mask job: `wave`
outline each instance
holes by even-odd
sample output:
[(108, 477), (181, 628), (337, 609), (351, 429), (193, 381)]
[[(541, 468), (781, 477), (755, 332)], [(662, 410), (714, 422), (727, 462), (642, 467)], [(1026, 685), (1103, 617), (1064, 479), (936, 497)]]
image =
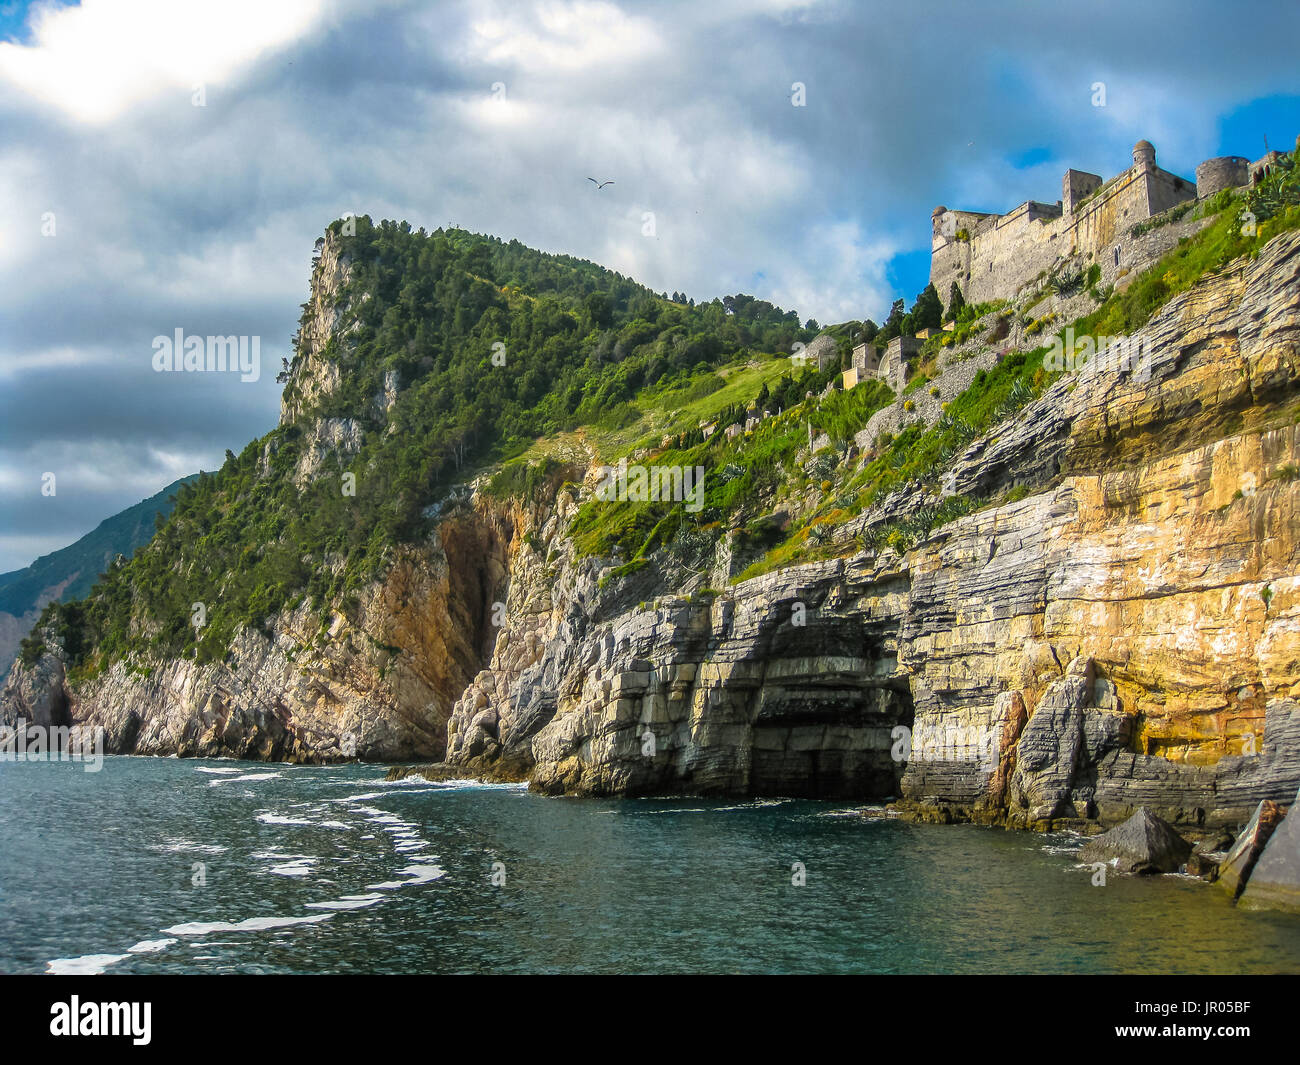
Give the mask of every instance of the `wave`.
[(46, 974), (57, 975), (97, 975), (103, 973), (106, 969), (130, 956), (129, 954), (112, 955), (108, 954), (98, 954), (73, 958), (55, 959), (47, 962)]
[(130, 954), (155, 953), (163, 950), (178, 941), (174, 938), (167, 938), (159, 940), (148, 940), (142, 941), (128, 948)]
[(331, 918), (334, 914), (327, 913), (300, 917), (267, 917), (249, 918), (239, 922), (192, 922), (175, 925), (162, 930), (164, 934), (175, 936), (190, 936), (203, 935), (213, 932), (233, 932), (260, 931), (306, 924), (314, 924)]
[(338, 910), (355, 910), (369, 907), (382, 900), (384, 896), (378, 893), (370, 893), (365, 895), (346, 895), (337, 900), (324, 902), (306, 903), (306, 909)]
[(302, 858), (270, 867), (269, 871), (273, 874), (292, 877), (303, 877), (311, 875), (312, 871), (311, 866), (316, 862), (317, 858)]
[(430, 882), (441, 878), (446, 875), (445, 870), (436, 865), (412, 865), (397, 871), (399, 875), (407, 874), (409, 879), (401, 881), (387, 881), (379, 884), (367, 885), (367, 892), (392, 890)]

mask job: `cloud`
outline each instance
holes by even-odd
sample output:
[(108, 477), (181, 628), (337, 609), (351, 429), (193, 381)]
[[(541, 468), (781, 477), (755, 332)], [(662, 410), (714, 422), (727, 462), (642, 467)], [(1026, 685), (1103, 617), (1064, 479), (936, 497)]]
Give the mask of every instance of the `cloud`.
[[(884, 315), (896, 294), (911, 300), (922, 285), (933, 205), (1004, 211), (1027, 199), (1056, 200), (1065, 166), (1113, 175), (1140, 136), (1155, 142), (1162, 165), (1188, 175), (1203, 156), (1259, 148), (1217, 144), (1218, 119), (1256, 98), (1287, 91), (1300, 8), (1274, 9), (1268, 33), (1226, 32), (1212, 3), (1103, 3), (1033, 15), (1011, 0), (939, 8), (840, 0), (635, 3), (593, 0), (514, 3), (333, 0), (88, 0), (78, 7), (35, 6), (21, 42), (0, 43), (0, 292), (0, 571), (27, 563), (35, 536), (53, 550), (111, 513), (271, 429), (279, 416), (274, 372), (298, 321), (315, 237), (347, 210), (433, 228), (450, 223), (601, 262), (662, 291), (685, 291), (699, 301), (743, 290), (823, 322)], [(150, 341), (179, 327), (188, 333), (260, 336), (265, 367), (257, 384), (150, 371)], [(52, 464), (65, 470), (57, 506), (29, 495)], [(1092, 84), (1106, 82), (1107, 107), (1092, 107)], [(206, 82), (205, 106), (191, 106), (197, 82)], [(806, 106), (794, 106), (793, 83), (804, 85)], [(615, 181), (597, 193), (586, 177)]]
[(521, 18), (519, 6), (497, 7), (491, 15), (473, 21), (468, 43), (470, 58), (493, 64), (506, 64), (520, 71), (571, 74), (602, 66), (609, 67), (654, 57), (664, 45), (652, 20), (626, 13), (611, 3), (580, 0), (571, 3), (548, 0)]
[(85, 0), (77, 7), (38, 5), (30, 15), (30, 44), (0, 43), (0, 76), (13, 87), (81, 122), (103, 122), (114, 118), (132, 106), (170, 90), (191, 93), (197, 85), (234, 78), (259, 54), (300, 37), (322, 14), (322, 0), (187, 0)]

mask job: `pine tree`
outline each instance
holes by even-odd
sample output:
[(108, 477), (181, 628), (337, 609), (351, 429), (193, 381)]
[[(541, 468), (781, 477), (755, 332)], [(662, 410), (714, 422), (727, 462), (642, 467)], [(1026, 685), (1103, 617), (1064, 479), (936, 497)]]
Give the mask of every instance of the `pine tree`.
[(966, 302), (960, 289), (955, 279), (951, 284), (949, 298), (949, 303), (945, 318), (946, 321), (954, 321), (966, 305)]
[(939, 297), (933, 283), (929, 283), (918, 296), (911, 312), (913, 330), (917, 331), (927, 328), (937, 328), (941, 325), (943, 308)]

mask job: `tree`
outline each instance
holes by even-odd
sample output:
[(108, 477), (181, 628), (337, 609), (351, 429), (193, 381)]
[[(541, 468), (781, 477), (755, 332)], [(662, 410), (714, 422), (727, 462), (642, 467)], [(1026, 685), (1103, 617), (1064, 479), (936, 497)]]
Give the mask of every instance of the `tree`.
[(960, 289), (955, 279), (951, 284), (949, 296), (949, 304), (945, 320), (950, 321), (955, 320), (961, 311), (966, 306), (966, 302)]
[(905, 301), (901, 298), (894, 301), (885, 324), (875, 338), (878, 343), (882, 345), (901, 335), (904, 316)]
[(913, 329), (917, 331), (928, 328), (939, 328), (942, 323), (943, 308), (938, 294), (932, 281), (925, 288), (918, 296), (911, 312), (912, 323)]
[(607, 328), (613, 323), (613, 301), (607, 293), (601, 292), (593, 292), (587, 296), (584, 302), (585, 311), (592, 326), (601, 329)]

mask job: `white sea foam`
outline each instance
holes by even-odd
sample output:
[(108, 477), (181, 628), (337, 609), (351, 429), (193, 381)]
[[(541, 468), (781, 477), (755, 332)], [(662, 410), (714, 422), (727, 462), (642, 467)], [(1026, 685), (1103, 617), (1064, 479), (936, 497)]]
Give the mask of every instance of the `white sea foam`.
[(293, 877), (303, 877), (311, 875), (311, 865), (317, 860), (314, 858), (306, 858), (288, 862), (271, 867), (270, 872), (279, 875)]
[(364, 895), (352, 895), (342, 896), (339, 900), (306, 904), (306, 908), (337, 911), (362, 909), (374, 905), (385, 897), (377, 892)]
[(262, 823), (266, 824), (296, 826), (309, 826), (313, 824), (311, 821), (302, 819), (289, 818), (267, 812), (264, 812), (257, 815), (257, 820)]
[(55, 959), (47, 962), (47, 973), (57, 975), (96, 975), (104, 972), (107, 968), (128, 957), (128, 954), (97, 954), (75, 958)]
[(159, 940), (150, 940), (142, 941), (128, 948), (130, 954), (154, 953), (159, 952), (178, 941), (173, 938), (167, 938)]
[(267, 917), (251, 918), (238, 922), (192, 922), (175, 925), (162, 930), (164, 934), (176, 936), (186, 936), (203, 935), (213, 932), (232, 932), (259, 931), (290, 927), (295, 925), (316, 923), (330, 919), (333, 915), (329, 913), (300, 917)]
[(758, 809), (774, 806), (782, 805), (792, 801), (788, 799), (757, 799), (734, 805), (718, 807), (712, 808), (718, 812), (739, 810)]
[(162, 843), (149, 845), (150, 849), (167, 853), (182, 853), (189, 852), (205, 854), (215, 854), (224, 853), (228, 848), (222, 845), (206, 844), (201, 844), (182, 839), (174, 839), (168, 838)]
[(221, 775), (242, 774), (244, 770), (232, 767), (214, 767), (196, 766), (196, 771), (203, 773)]
[(411, 865), (397, 871), (399, 875), (406, 874), (410, 879), (399, 881), (388, 881), (378, 884), (365, 886), (368, 892), (390, 890), (427, 883), (445, 876), (445, 870), (436, 865)]

